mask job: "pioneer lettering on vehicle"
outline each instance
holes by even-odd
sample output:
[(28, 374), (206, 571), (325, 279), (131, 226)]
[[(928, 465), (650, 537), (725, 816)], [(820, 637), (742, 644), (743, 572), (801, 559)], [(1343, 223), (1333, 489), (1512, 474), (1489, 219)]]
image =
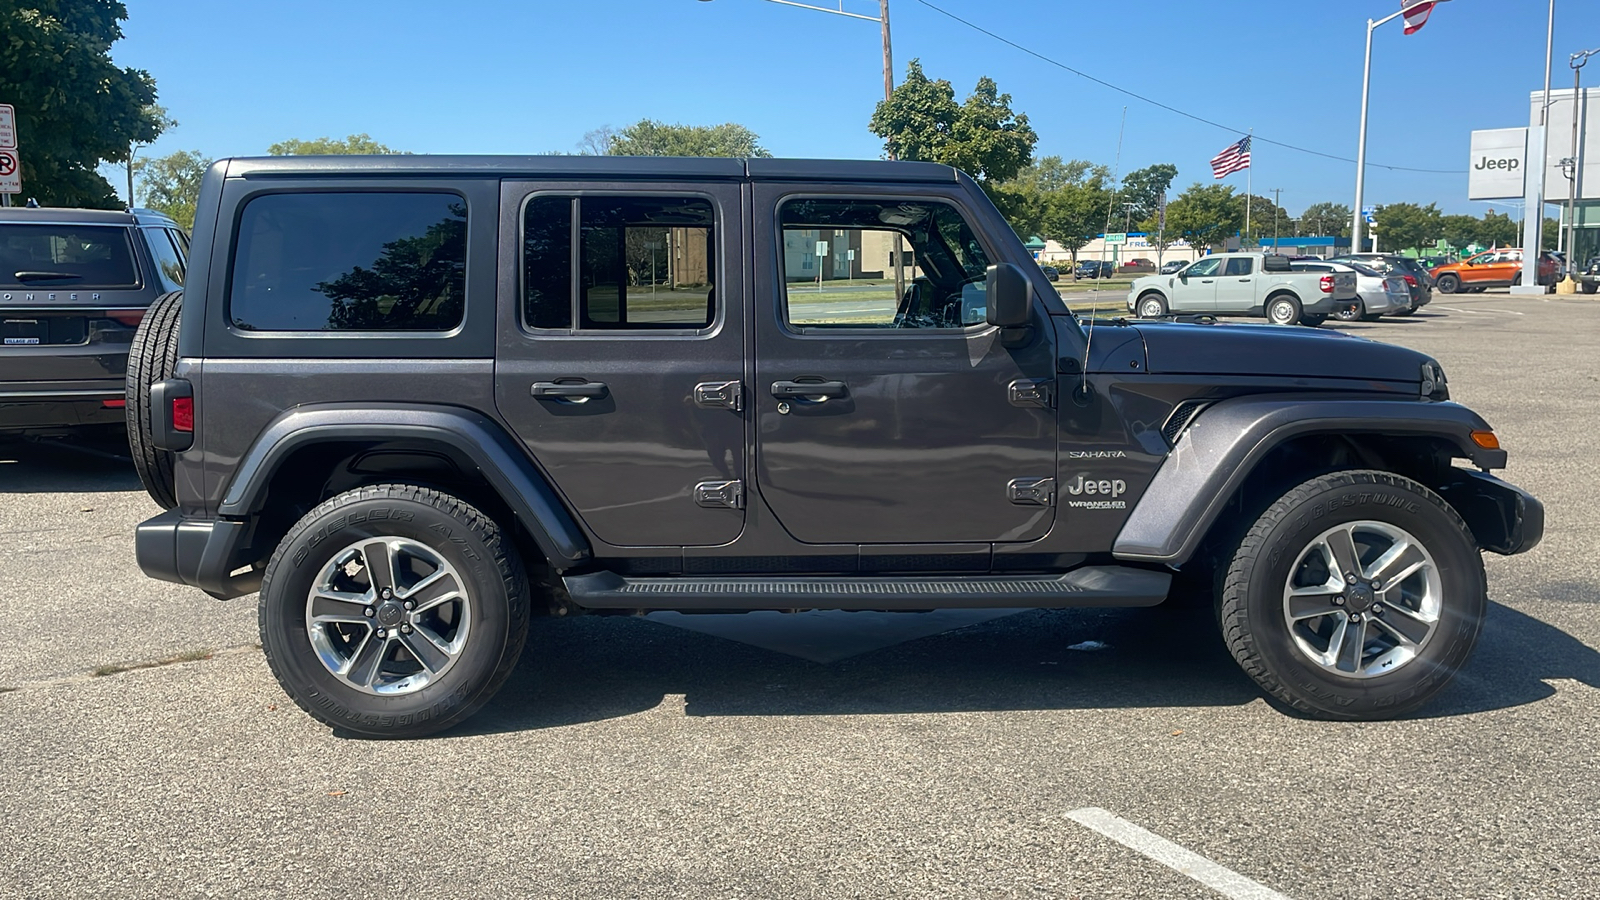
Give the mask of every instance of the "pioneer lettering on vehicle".
[[(1087, 323), (1074, 315), (977, 183), (949, 167), (907, 162), (629, 158), (625, 157), (395, 157), (222, 159), (204, 175), (189, 290), (154, 305), (135, 339), (126, 399), (135, 464), (162, 513), (138, 527), (137, 556), (145, 573), (229, 599), (257, 592), (264, 654), (281, 687), (310, 715), (342, 731), (386, 738), (424, 735), (460, 723), (493, 696), (519, 657), (531, 616), (693, 611), (1150, 606), (1212, 590), (1230, 650), (1269, 694), (1309, 715), (1350, 720), (1400, 715), (1421, 706), (1465, 663), (1487, 606), (1480, 552), (1520, 553), (1543, 535), (1539, 501), (1488, 473), (1507, 461), (1486, 421), (1453, 401), (1438, 363), (1412, 350), (1307, 328), (1123, 319)], [(1314, 314), (1348, 286), (1247, 255), (1272, 289), (1262, 314)], [(1290, 288), (1320, 292), (1284, 306)]]

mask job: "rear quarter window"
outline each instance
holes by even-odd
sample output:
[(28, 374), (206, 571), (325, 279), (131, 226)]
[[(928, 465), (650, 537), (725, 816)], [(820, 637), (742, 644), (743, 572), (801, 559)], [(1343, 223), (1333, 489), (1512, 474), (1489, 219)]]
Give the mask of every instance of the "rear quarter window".
[(101, 289), (137, 289), (141, 283), (134, 260), (127, 228), (110, 225), (34, 224), (0, 224), (0, 290)]
[(464, 320), (467, 205), (462, 195), (443, 192), (324, 192), (263, 194), (248, 201), (240, 214), (229, 293), (230, 320), (243, 331), (300, 331), (448, 332)]

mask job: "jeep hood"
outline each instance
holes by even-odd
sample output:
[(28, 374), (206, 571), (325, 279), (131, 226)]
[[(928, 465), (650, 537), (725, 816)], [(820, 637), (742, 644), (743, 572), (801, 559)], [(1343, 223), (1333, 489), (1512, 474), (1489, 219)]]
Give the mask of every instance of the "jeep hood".
[(1427, 355), (1410, 349), (1318, 328), (1247, 324), (1139, 323), (1133, 327), (1142, 339), (1146, 355), (1145, 370), (1152, 374), (1217, 375), (1332, 378), (1420, 383), (1423, 365), (1432, 361)]

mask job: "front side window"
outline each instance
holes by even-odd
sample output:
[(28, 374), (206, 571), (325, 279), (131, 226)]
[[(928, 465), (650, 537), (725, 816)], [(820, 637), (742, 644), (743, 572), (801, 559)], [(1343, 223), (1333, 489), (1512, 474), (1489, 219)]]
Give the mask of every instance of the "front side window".
[[(523, 319), (530, 328), (572, 329), (575, 307), (578, 330), (704, 329), (713, 323), (715, 312), (715, 215), (710, 201), (695, 197), (538, 196), (528, 201), (523, 218)], [(572, 223), (575, 215), (579, 226), (577, 247), (573, 248)], [(572, 279), (574, 248), (577, 252), (577, 280)]]
[(790, 200), (782, 205), (779, 215), (782, 238), (781, 257), (786, 318), (790, 325), (800, 328), (958, 329), (986, 321), (985, 276), (991, 260), (958, 210), (947, 203), (858, 198)]
[(1195, 262), (1186, 269), (1183, 274), (1192, 277), (1210, 277), (1216, 275), (1222, 261), (1219, 257), (1210, 257)]
[(132, 289), (141, 286), (126, 227), (62, 224), (7, 224), (0, 224), (0, 290), (99, 289)]
[(235, 326), (245, 331), (449, 331), (464, 320), (467, 211), (464, 198), (451, 192), (267, 193), (248, 201), (240, 217), (230, 292), (230, 311)]

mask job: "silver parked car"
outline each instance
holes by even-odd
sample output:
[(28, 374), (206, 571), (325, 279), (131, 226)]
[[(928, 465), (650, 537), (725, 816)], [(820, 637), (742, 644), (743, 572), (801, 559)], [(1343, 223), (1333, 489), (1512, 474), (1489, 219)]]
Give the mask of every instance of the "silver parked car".
[(1352, 271), (1357, 275), (1358, 305), (1342, 307), (1334, 312), (1334, 317), (1342, 321), (1377, 321), (1382, 315), (1396, 315), (1411, 310), (1410, 288), (1400, 275), (1386, 275), (1370, 267), (1352, 262), (1339, 263), (1308, 261), (1296, 261), (1290, 265), (1294, 270), (1335, 272)]

